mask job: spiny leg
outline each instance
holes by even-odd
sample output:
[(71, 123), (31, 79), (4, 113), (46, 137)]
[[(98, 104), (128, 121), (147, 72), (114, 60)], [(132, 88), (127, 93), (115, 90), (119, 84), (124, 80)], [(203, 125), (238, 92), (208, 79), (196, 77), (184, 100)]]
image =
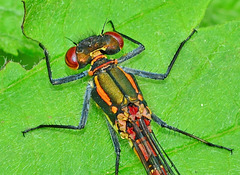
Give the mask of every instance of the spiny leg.
[(120, 145), (116, 134), (114, 130), (107, 119), (106, 120), (108, 127), (111, 137), (114, 147), (116, 155), (115, 171), (115, 175), (117, 175), (119, 170), (120, 153), (121, 152), (120, 147)]
[(88, 71), (87, 70), (78, 74), (73, 75), (61, 78), (55, 79), (52, 78), (52, 73), (49, 59), (49, 55), (48, 52), (44, 46), (40, 43), (39, 45), (44, 51), (46, 62), (48, 73), (49, 79), (52, 85), (57, 85), (66, 83), (80, 79), (88, 75)]
[(79, 130), (84, 128), (86, 124), (88, 115), (89, 107), (89, 102), (91, 97), (91, 93), (92, 89), (90, 84), (88, 84), (86, 90), (84, 98), (84, 100), (82, 112), (79, 124), (78, 126), (68, 125), (53, 125), (51, 124), (47, 125), (43, 124), (36, 127), (35, 127), (22, 131), (24, 137), (27, 132), (42, 128), (55, 128), (72, 129)]
[(138, 45), (138, 48), (135, 49), (131, 51), (125, 55), (121, 57), (118, 59), (118, 63), (121, 63), (130, 59), (139, 54), (144, 50), (145, 50), (145, 48), (143, 44), (138, 41), (135, 40), (128, 36), (117, 31), (116, 30), (112, 21), (111, 20), (107, 22), (110, 23), (113, 29), (113, 31), (118, 33), (123, 37), (128, 40)]
[(165, 122), (159, 118), (154, 114), (152, 114), (152, 119), (158, 124), (162, 127), (167, 128), (170, 130), (172, 130), (180, 133), (187, 136), (195, 139), (209, 146), (213, 147), (222, 148), (220, 149), (225, 149), (231, 152), (231, 155), (233, 150), (233, 149), (219, 145), (214, 144), (198, 137), (194, 135), (179, 129), (172, 126), (170, 126)]
[(132, 73), (132, 74), (146, 78), (161, 80), (164, 80), (169, 74), (179, 54), (181, 50), (184, 45), (192, 36), (196, 31), (195, 28), (190, 35), (183, 41), (181, 43), (178, 49), (172, 59), (168, 67), (166, 72), (163, 74), (154, 73), (140, 70), (124, 67), (121, 67), (122, 69), (128, 73)]

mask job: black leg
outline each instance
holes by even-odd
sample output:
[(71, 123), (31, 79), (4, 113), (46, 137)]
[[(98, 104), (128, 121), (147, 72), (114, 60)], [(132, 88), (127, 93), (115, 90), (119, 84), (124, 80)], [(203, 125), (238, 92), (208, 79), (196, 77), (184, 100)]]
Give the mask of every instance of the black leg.
[(48, 125), (40, 125), (36, 127), (35, 127), (22, 131), (24, 137), (27, 132), (42, 128), (56, 128), (71, 129), (75, 129), (79, 130), (84, 128), (86, 124), (88, 115), (89, 107), (89, 103), (91, 96), (91, 91), (92, 89), (89, 83), (87, 86), (87, 87), (84, 98), (84, 100), (82, 112), (79, 124), (78, 126), (66, 125), (50, 125), (52, 124)]
[(106, 120), (108, 127), (111, 137), (114, 147), (116, 155), (115, 171), (115, 175), (117, 175), (119, 170), (120, 153), (121, 149), (120, 151), (120, 145), (116, 134), (114, 130), (107, 119)]
[(140, 76), (146, 78), (154, 79), (159, 80), (164, 80), (166, 78), (165, 74), (161, 74), (149, 72), (141, 70), (134, 69), (121, 66), (120, 66), (125, 72), (130, 73), (134, 75)]
[(90, 83), (88, 83), (84, 97), (84, 99), (82, 111), (79, 125), (78, 126), (79, 129), (83, 129), (85, 127), (87, 120), (89, 110), (89, 106), (91, 95), (92, 88)]
[(121, 68), (128, 73), (132, 73), (132, 74), (146, 78), (154, 79), (163, 80), (168, 76), (177, 58), (181, 50), (184, 45), (191, 37), (196, 31), (195, 28), (192, 33), (189, 35), (187, 39), (186, 39), (182, 42), (181, 43), (172, 60), (169, 65), (167, 70), (166, 73), (162, 74), (155, 73), (139, 70), (123, 67)]
[(196, 136), (194, 136), (194, 135), (181, 130), (172, 126), (170, 126), (159, 118), (154, 114), (152, 114), (152, 119), (158, 124), (162, 127), (167, 128), (170, 130), (172, 130), (180, 133), (184, 135), (188, 136), (197, 140), (209, 146), (215, 147), (228, 150), (229, 151), (232, 153), (233, 149), (229, 148), (219, 145), (217, 145), (202, 139)]
[(45, 56), (46, 60), (47, 67), (49, 79), (51, 83), (51, 84), (56, 85), (62, 84), (77, 80), (82, 78), (88, 75), (88, 71), (87, 70), (78, 74), (65, 77), (61, 78), (55, 79), (52, 78), (52, 73), (50, 64), (49, 60), (49, 56), (48, 52), (44, 46), (40, 43), (39, 45), (44, 51)]
[(121, 63), (128, 60), (129, 59), (130, 59), (139, 54), (143, 51), (145, 50), (145, 48), (143, 44), (129, 37), (128, 36), (117, 31), (115, 29), (114, 25), (112, 21), (108, 21), (108, 23), (110, 23), (113, 29), (113, 31), (117, 32), (118, 33), (123, 37), (128, 40), (138, 45), (138, 48), (135, 49), (131, 51), (125, 55), (123, 56), (118, 59), (118, 63)]

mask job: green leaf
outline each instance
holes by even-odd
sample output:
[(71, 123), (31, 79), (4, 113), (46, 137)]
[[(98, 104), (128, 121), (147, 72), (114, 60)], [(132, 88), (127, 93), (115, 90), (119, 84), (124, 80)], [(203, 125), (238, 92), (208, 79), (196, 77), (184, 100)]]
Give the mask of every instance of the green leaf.
[[(192, 139), (162, 128), (153, 122), (152, 127), (158, 139), (178, 169), (183, 174), (239, 174), (239, 165), (240, 161), (239, 144), (240, 131), (239, 122), (240, 111), (239, 105), (240, 47), (239, 49), (240, 21), (235, 21), (216, 26), (201, 28), (184, 47), (169, 77), (163, 81), (151, 80), (137, 77), (138, 83), (151, 110), (170, 125), (180, 128), (217, 144), (235, 149), (233, 155), (224, 150), (209, 147)], [(104, 117), (104, 113), (96, 106), (93, 100), (90, 101), (90, 111), (86, 127), (80, 131), (53, 129), (41, 129), (28, 133), (24, 139), (20, 131), (42, 124), (66, 124), (77, 125), (80, 118), (84, 93), (89, 77), (63, 85), (52, 86), (49, 82), (44, 59), (31, 70), (25, 71), (19, 64), (10, 62), (0, 73), (0, 123), (1, 133), (0, 140), (2, 155), (0, 159), (0, 171), (9, 174), (114, 174), (115, 166), (115, 154)], [(197, 1), (189, 3), (183, 0), (173, 1), (156, 1), (151, 3), (143, 1), (131, 1), (127, 3), (115, 1), (80, 1), (50, 1), (45, 2), (33, 1), (26, 1), (26, 18), (24, 29), (26, 35), (44, 44), (50, 53), (53, 76), (57, 78), (75, 73), (64, 65), (64, 54), (73, 44), (65, 36), (76, 42), (93, 34), (99, 34), (106, 19), (113, 20), (117, 30), (132, 37), (146, 45), (146, 51), (122, 65), (152, 72), (163, 73), (166, 69), (179, 45), (201, 21), (210, 1)], [(120, 139), (121, 149), (120, 174), (146, 174), (143, 166), (125, 140)], [(132, 50), (137, 46), (125, 41), (125, 48), (115, 58)], [(111, 30), (108, 25), (105, 30)]]
[(238, 20), (239, 22), (240, 18), (240, 1), (236, 0), (230, 0), (226, 1), (218, 0), (214, 0), (213, 2), (212, 0), (206, 11), (205, 16), (201, 23), (201, 27), (206, 27), (211, 25), (222, 24), (228, 21)]
[(4, 66), (5, 62), (9, 61), (13, 61), (18, 62), (26, 69), (30, 69), (42, 58), (40, 52), (41, 54), (41, 49), (37, 48), (37, 43), (32, 41), (32, 40), (27, 39), (23, 34), (22, 36), (21, 25), (24, 11), (23, 10), (23, 6), (21, 2), (16, 3), (16, 1), (8, 1), (0, 0), (1, 3), (0, 8), (0, 43), (0, 69)]

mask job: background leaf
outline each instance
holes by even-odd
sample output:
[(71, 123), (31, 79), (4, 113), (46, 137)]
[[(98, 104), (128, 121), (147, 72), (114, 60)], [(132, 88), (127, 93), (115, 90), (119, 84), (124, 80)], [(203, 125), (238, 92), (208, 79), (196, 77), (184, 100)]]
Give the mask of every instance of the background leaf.
[(230, 0), (226, 1), (218, 0), (212, 0), (210, 4), (206, 11), (205, 16), (201, 23), (201, 27), (206, 27), (211, 25), (222, 24), (227, 22), (228, 21), (239, 20), (240, 18), (240, 1), (236, 0)]
[[(198, 31), (183, 49), (169, 78), (163, 81), (156, 81), (137, 77), (139, 85), (150, 108), (156, 114), (168, 123), (215, 143), (236, 149), (231, 156), (227, 151), (209, 147), (179, 134), (171, 132), (161, 128), (152, 122), (153, 128), (160, 142), (182, 174), (239, 174), (239, 98), (239, 58), (240, 54), (239, 41), (239, 21), (233, 21), (220, 25), (203, 28), (199, 28)], [(27, 72), (18, 64), (10, 62), (0, 73), (0, 119), (1, 131), (0, 142), (3, 155), (0, 159), (0, 172), (11, 174), (113, 174), (115, 167), (115, 154), (102, 112), (92, 100), (87, 125), (83, 131), (75, 131), (52, 129), (37, 130), (22, 137), (20, 131), (43, 123), (73, 124), (77, 125), (81, 112), (83, 97), (87, 83), (88, 77), (78, 81), (58, 86), (52, 86), (49, 82), (46, 70), (45, 60)], [(77, 42), (93, 34), (99, 34), (106, 19), (111, 19), (115, 24), (117, 30), (128, 35), (141, 42), (146, 46), (146, 51), (122, 65), (134, 68), (161, 73), (165, 71), (180, 42), (186, 38), (201, 22), (210, 1), (194, 1), (190, 3), (183, 0), (147, 2), (143, 1), (131, 1), (127, 3), (120, 3), (116, 1), (80, 1), (64, 1), (58, 2), (49, 0), (44, 2), (26, 1), (26, 18), (24, 29), (26, 35), (44, 44), (51, 55), (51, 63), (54, 77), (62, 77), (74, 73), (65, 66), (63, 61), (65, 53), (72, 44), (65, 36)], [(145, 170), (136, 156), (129, 146), (126, 140), (120, 140), (121, 148), (120, 174), (145, 174)], [(115, 58), (135, 48), (133, 44), (126, 42), (125, 47)], [(106, 30), (112, 30), (107, 25)]]
[(16, 1), (8, 1), (0, 0), (0, 44), (0, 68), (1, 70), (5, 62), (11, 61), (18, 62), (26, 69), (30, 69), (37, 63), (38, 63), (41, 58), (43, 58), (42, 55), (41, 49), (37, 47), (37, 43), (32, 41), (32, 40), (27, 39), (26, 37), (22, 35), (21, 26), (22, 21), (24, 12), (23, 10), (23, 6), (20, 2), (16, 3)]

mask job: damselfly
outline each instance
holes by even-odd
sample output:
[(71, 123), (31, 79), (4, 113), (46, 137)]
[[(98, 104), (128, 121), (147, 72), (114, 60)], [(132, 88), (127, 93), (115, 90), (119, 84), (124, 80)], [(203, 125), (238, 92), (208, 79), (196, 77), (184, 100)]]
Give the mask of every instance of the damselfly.
[[(183, 46), (192, 36), (196, 31), (195, 29), (180, 45), (167, 69), (166, 73), (162, 74), (155, 73), (118, 66), (119, 64), (128, 60), (141, 53), (145, 48), (141, 43), (126, 35), (116, 31), (112, 21), (109, 21), (114, 31), (104, 32), (104, 26), (99, 36), (91, 36), (77, 43), (73, 42), (75, 46), (69, 49), (66, 54), (65, 60), (67, 65), (73, 69), (80, 69), (90, 64), (89, 70), (84, 71), (78, 74), (56, 79), (53, 79), (50, 64), (48, 52), (42, 44), (39, 45), (43, 48), (45, 54), (48, 73), (50, 81), (53, 85), (58, 85), (80, 79), (88, 75), (93, 77), (89, 82), (86, 89), (82, 111), (80, 122), (78, 126), (68, 125), (42, 125), (22, 131), (23, 135), (28, 132), (36, 129), (49, 127), (50, 128), (60, 128), (81, 130), (85, 127), (87, 120), (89, 108), (89, 101), (91, 96), (106, 114), (107, 124), (114, 146), (116, 155), (115, 170), (115, 174), (118, 174), (119, 169), (120, 151), (120, 146), (116, 132), (124, 139), (127, 139), (144, 166), (147, 174), (156, 175), (180, 174), (176, 167), (167, 155), (156, 138), (150, 124), (152, 120), (161, 126), (188, 136), (198, 140), (210, 146), (224, 149), (231, 151), (233, 149), (211, 143), (177, 128), (170, 126), (159, 118), (150, 110), (136, 81), (134, 75), (157, 80), (164, 80), (169, 74)], [(106, 55), (112, 55), (118, 53), (123, 47), (124, 43), (123, 38), (138, 45), (137, 48), (117, 59), (108, 59)]]

